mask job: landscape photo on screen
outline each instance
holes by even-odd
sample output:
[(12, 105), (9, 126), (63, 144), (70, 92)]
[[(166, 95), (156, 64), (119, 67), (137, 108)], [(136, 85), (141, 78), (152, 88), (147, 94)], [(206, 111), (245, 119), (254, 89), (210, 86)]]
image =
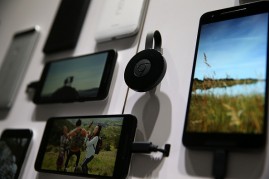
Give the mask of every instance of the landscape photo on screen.
[(198, 52), (197, 52), (194, 76), (192, 82), (190, 101), (188, 116), (187, 130), (193, 132), (239, 133), (243, 133), (258, 134), (263, 132), (264, 108), (265, 103), (267, 63), (268, 13), (263, 13), (244, 17), (206, 24), (202, 25), (199, 40)]
[(51, 99), (55, 100), (60, 99), (74, 99), (72, 100), (87, 98), (91, 97), (95, 97), (98, 95), (98, 91), (101, 83), (102, 77), (107, 59), (108, 53), (103, 53), (99, 54), (92, 55), (79, 57), (74, 59), (64, 60), (58, 61), (51, 63), (47, 73), (47, 77), (44, 83), (43, 90), (42, 88), (41, 94), (42, 98), (47, 99)]
[(122, 126), (123, 122), (123, 117), (115, 117), (111, 118), (77, 118), (59, 119), (55, 119), (48, 135), (48, 140), (46, 145), (45, 152), (41, 165), (41, 169), (45, 170), (62, 172), (86, 174), (102, 176), (113, 176), (114, 169), (119, 145)]

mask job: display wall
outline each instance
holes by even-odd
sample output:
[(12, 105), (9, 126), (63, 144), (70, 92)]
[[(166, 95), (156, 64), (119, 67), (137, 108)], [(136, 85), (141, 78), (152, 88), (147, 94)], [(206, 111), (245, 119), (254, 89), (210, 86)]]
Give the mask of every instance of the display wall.
[[(149, 1), (143, 24), (139, 32), (134, 36), (98, 44), (93, 37), (101, 14), (100, 10), (104, 2), (103, 0), (92, 0), (89, 7), (77, 44), (74, 50), (65, 51), (49, 55), (45, 55), (42, 50), (60, 2), (59, 0), (40, 1), (28, 0), (15, 1), (0, 0), (0, 37), (1, 41), (0, 52), (0, 64), (2, 63), (14, 33), (36, 25), (40, 26), (40, 35), (29, 65), (13, 105), (9, 111), (0, 113), (0, 132), (7, 128), (29, 128), (33, 130), (33, 137), (28, 157), (25, 161), (25, 167), (22, 173), (22, 178), (81, 178), (51, 174), (39, 173), (34, 170), (34, 164), (47, 119), (51, 117), (66, 116), (120, 114), (134, 114), (138, 120), (138, 124), (135, 141), (150, 141), (159, 146), (163, 146), (167, 143), (171, 144), (170, 157), (162, 158), (161, 154), (155, 153), (151, 155), (133, 154), (128, 178), (211, 178), (212, 153), (201, 151), (192, 151), (185, 148), (182, 144), (182, 135), (192, 67), (199, 20), (200, 16), (208, 11), (234, 6), (240, 3), (236, 0), (206, 0), (199, 2), (192, 0), (186, 1), (172, 0), (168, 1), (154, 0)], [(39, 79), (45, 63), (55, 59), (92, 53), (107, 49), (116, 49), (118, 53), (117, 62), (112, 81), (108, 98), (101, 101), (65, 104), (36, 105), (32, 103), (25, 91), (28, 84)], [(167, 63), (167, 71), (163, 79), (154, 92), (136, 92), (128, 88), (124, 81), (124, 71), (127, 64), (134, 55), (145, 48), (145, 41), (147, 33), (158, 29), (162, 35), (163, 54)], [(228, 178), (269, 178), (267, 148), (263, 151), (251, 152), (238, 152), (230, 153), (228, 167)]]

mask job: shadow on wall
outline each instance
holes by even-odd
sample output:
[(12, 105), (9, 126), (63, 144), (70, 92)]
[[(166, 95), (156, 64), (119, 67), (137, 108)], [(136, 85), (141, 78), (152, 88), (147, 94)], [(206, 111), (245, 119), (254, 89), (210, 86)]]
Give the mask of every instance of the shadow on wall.
[[(132, 110), (132, 114), (136, 116), (138, 120), (138, 126), (135, 141), (149, 141), (158, 146), (163, 147), (167, 142), (171, 129), (171, 102), (166, 94), (160, 92), (160, 85), (158, 85), (156, 89), (146, 93), (138, 99), (134, 106)], [(150, 155), (137, 154), (133, 154), (130, 173), (131, 176), (140, 177), (159, 177), (156, 169), (162, 167), (165, 158), (162, 157), (161, 153), (159, 157), (154, 156), (154, 153)], [(141, 165), (143, 163), (146, 165)]]
[(36, 179), (46, 179), (50, 178), (65, 179), (81, 179), (82, 177), (71, 176), (65, 175), (54, 174), (46, 173), (37, 173)]
[(6, 119), (8, 115), (10, 110), (8, 109), (0, 109), (0, 120), (5, 120)]
[(32, 116), (32, 121), (47, 121), (47, 119), (51, 117), (66, 116), (84, 116), (96, 114), (107, 114), (108, 109), (107, 108), (108, 104), (110, 103), (108, 99), (107, 99), (103, 101), (96, 101), (82, 102), (72, 103), (72, 105), (69, 104), (71, 103), (46, 104), (42, 105), (36, 105), (35, 110)]
[[(228, 154), (227, 175), (228, 178), (243, 179), (247, 178), (252, 179), (261, 178), (263, 172), (265, 160), (265, 151), (258, 151), (252, 152), (248, 152), (231, 152)], [(207, 151), (201, 151), (191, 150), (185, 149), (185, 161), (186, 171), (189, 175), (193, 176), (206, 177), (212, 177), (213, 152)]]

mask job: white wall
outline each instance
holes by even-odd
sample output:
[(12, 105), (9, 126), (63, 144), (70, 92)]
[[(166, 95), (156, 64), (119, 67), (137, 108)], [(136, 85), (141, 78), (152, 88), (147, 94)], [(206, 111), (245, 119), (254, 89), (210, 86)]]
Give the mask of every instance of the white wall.
[[(31, 128), (34, 132), (33, 144), (30, 150), (30, 154), (26, 161), (26, 167), (21, 178), (71, 178), (71, 177), (37, 173), (34, 169), (34, 163), (46, 121), (49, 117), (73, 115), (110, 114), (118, 114), (122, 112), (127, 91), (127, 87), (124, 82), (123, 75), (125, 67), (131, 57), (138, 51), (143, 50), (146, 35), (149, 31), (158, 30), (162, 33), (164, 56), (167, 62), (167, 72), (161, 84), (157, 88), (154, 96), (147, 93), (139, 93), (129, 90), (126, 106), (124, 113), (134, 114), (138, 119), (138, 126), (136, 140), (149, 140), (158, 145), (162, 146), (167, 143), (172, 144), (169, 158), (160, 159), (160, 155), (156, 154), (150, 155), (133, 155), (130, 171), (128, 178), (211, 178), (212, 153), (185, 150), (181, 142), (182, 132), (187, 101), (194, 51), (199, 19), (202, 14), (207, 11), (238, 5), (238, 1), (232, 0), (206, 0), (200, 1), (190, 0), (186, 1), (178, 0), (150, 0), (143, 30), (141, 34), (141, 41), (139, 45), (140, 34), (134, 37), (98, 45), (95, 43), (93, 35), (103, 1), (99, 0), (92, 0), (76, 48), (72, 51), (64, 52), (48, 56), (44, 56), (42, 49), (59, 4), (60, 0), (49, 0), (45, 1), (37, 0), (0, 0), (0, 37), (1, 41), (0, 52), (0, 64), (3, 59), (13, 34), (18, 31), (37, 25), (41, 26), (41, 34), (30, 64), (14, 104), (8, 114), (0, 119), (0, 133), (6, 128)], [(118, 49), (117, 67), (115, 71), (109, 96), (106, 101), (36, 106), (28, 100), (25, 90), (28, 83), (38, 80), (46, 61), (61, 57), (80, 55), (111, 48)], [(269, 178), (268, 173), (264, 168), (267, 164), (267, 152), (259, 152), (255, 153), (231, 153), (228, 170), (228, 178)]]

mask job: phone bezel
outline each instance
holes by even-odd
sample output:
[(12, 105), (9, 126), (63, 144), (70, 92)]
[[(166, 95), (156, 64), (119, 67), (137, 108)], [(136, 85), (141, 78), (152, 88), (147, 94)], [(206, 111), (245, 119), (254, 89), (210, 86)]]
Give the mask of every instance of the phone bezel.
[(18, 164), (16, 174), (14, 177), (15, 179), (19, 177), (20, 175), (21, 169), (22, 171), (24, 161), (26, 157), (28, 149), (30, 145), (30, 144), (33, 134), (32, 130), (28, 129), (6, 129), (2, 132), (0, 140), (3, 140), (15, 138), (26, 138), (27, 140), (27, 141), (24, 148), (20, 148), (19, 150), (23, 150), (22, 155), (20, 161), (19, 160), (17, 164)]
[[(42, 104), (59, 103), (63, 103), (80, 102), (89, 101), (104, 100), (108, 95), (113, 75), (115, 66), (116, 65), (117, 53), (115, 50), (105, 50), (107, 51), (103, 51), (95, 53), (84, 55), (73, 57), (65, 58), (48, 62), (46, 64), (44, 68), (39, 83), (38, 81), (38, 86), (35, 93), (33, 101), (36, 104)], [(75, 60), (79, 58), (87, 56), (91, 56), (99, 54), (103, 54), (101, 53), (108, 53), (107, 57), (106, 62), (102, 76), (99, 88), (98, 87), (98, 92), (97, 96), (95, 96), (84, 98), (79, 98), (77, 101), (76, 99), (72, 100), (67, 99), (69, 100), (64, 99), (59, 101), (54, 99), (45, 100), (42, 96), (41, 93), (45, 84), (49, 70), (50, 66), (55, 62), (66, 61), (71, 60)]]
[(50, 54), (56, 52), (66, 50), (73, 49), (76, 45), (78, 41), (81, 30), (83, 26), (83, 23), (87, 15), (91, 0), (81, 0), (75, 3), (76, 2), (62, 0), (59, 5), (56, 15), (52, 24), (45, 44), (43, 48), (43, 52), (46, 54)]
[(224, 9), (205, 13), (201, 16), (199, 26), (196, 45), (191, 79), (188, 97), (188, 102), (187, 106), (185, 119), (184, 130), (182, 140), (185, 147), (196, 149), (214, 149), (218, 148), (227, 149), (259, 149), (264, 147), (266, 142), (267, 124), (268, 111), (267, 113), (268, 105), (268, 82), (269, 78), (268, 73), (269, 67), (268, 62), (269, 54), (269, 34), (267, 40), (267, 55), (266, 78), (266, 90), (265, 94), (264, 115), (264, 119), (263, 132), (260, 134), (254, 134), (232, 133), (211, 133), (193, 132), (189, 132), (186, 130), (187, 126), (188, 114), (190, 105), (191, 97), (191, 91), (193, 83), (199, 43), (201, 27), (204, 24), (226, 20), (236, 18), (257, 14), (264, 13), (269, 13), (269, 9), (267, 8), (269, 4), (268, 2), (258, 2), (260, 3), (255, 3)]
[[(39, 172), (41, 172), (59, 174), (77, 176), (91, 177), (104, 178), (113, 178), (117, 179), (120, 178), (124, 178), (127, 176), (129, 168), (131, 157), (132, 152), (131, 151), (131, 146), (134, 140), (137, 124), (137, 120), (135, 116), (128, 114), (120, 114), (118, 115), (103, 115), (83, 116), (61, 117), (53, 117), (48, 119), (43, 135), (40, 145), (35, 163), (35, 170)], [(89, 119), (90, 118), (98, 119), (96, 118), (117, 118), (119, 117), (123, 117), (123, 122), (122, 127), (119, 144), (119, 148), (117, 152), (116, 161), (115, 163), (113, 176), (101, 176), (88, 174), (78, 173), (74, 173), (52, 170), (46, 170), (41, 168), (43, 159), (45, 154), (45, 150), (48, 142), (48, 138), (47, 137), (55, 120), (75, 119), (80, 118), (82, 121), (84, 117), (85, 118)]]

